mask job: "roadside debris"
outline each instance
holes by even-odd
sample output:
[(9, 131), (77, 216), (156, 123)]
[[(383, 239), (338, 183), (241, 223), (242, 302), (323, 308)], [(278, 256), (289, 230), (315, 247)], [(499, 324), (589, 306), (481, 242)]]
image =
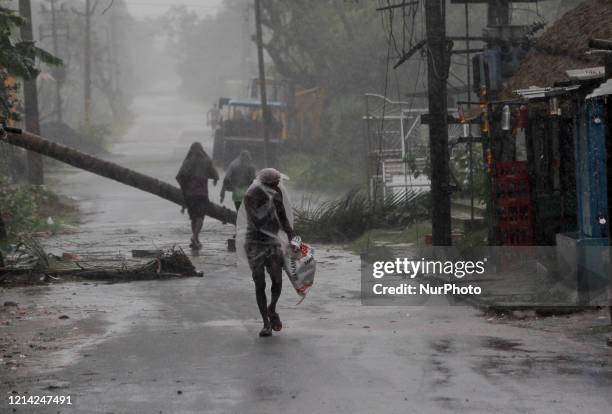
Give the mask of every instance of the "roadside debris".
[(6, 257), (5, 267), (0, 268), (0, 284), (44, 282), (56, 281), (76, 278), (114, 281), (143, 280), (171, 278), (178, 277), (203, 276), (202, 272), (197, 271), (189, 258), (182, 249), (173, 247), (165, 250), (133, 250), (131, 256), (141, 258), (152, 258), (147, 261), (128, 264), (126, 260), (122, 260), (117, 265), (115, 257), (107, 261), (98, 258), (94, 261), (83, 258), (75, 252), (65, 253), (60, 256), (45, 252), (41, 245), (34, 240), (29, 240), (19, 243)]
[(158, 258), (163, 256), (164, 251), (159, 249), (153, 250), (141, 250), (136, 249), (132, 250), (132, 257), (135, 258)]

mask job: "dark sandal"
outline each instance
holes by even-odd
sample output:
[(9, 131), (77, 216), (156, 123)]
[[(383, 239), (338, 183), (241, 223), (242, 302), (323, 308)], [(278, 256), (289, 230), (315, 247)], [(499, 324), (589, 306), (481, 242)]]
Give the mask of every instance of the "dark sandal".
[(270, 327), (268, 326), (264, 326), (259, 333), (259, 336), (262, 337), (268, 337), (272, 336), (272, 331)]
[(278, 313), (274, 312), (274, 313), (269, 312), (270, 323), (273, 330), (279, 332), (277, 331), (281, 331), (283, 326), (279, 316)]

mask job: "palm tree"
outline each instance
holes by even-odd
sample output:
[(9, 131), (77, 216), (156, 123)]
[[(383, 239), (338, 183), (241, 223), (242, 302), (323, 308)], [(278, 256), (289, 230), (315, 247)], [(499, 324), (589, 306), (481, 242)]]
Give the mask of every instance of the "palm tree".
[[(0, 129), (0, 139), (5, 142), (46, 156), (60, 161), (70, 165), (119, 182), (153, 194), (180, 205), (184, 204), (182, 193), (179, 188), (154, 178), (105, 160), (100, 159), (63, 145), (52, 142), (34, 134), (14, 128), (6, 128), (5, 132)], [(210, 202), (206, 206), (205, 214), (224, 223), (235, 224), (237, 212)]]

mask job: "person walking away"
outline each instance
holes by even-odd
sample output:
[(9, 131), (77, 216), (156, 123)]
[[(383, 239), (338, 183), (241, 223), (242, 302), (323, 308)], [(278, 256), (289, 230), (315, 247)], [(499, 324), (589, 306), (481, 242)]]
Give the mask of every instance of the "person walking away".
[(247, 190), (255, 178), (256, 174), (256, 169), (253, 163), (250, 152), (247, 150), (243, 150), (238, 157), (231, 162), (224, 178), (220, 193), (220, 200), (223, 204), (225, 197), (225, 191), (232, 191), (232, 198), (237, 212), (238, 211)]
[(181, 212), (183, 213), (186, 207), (191, 223), (192, 234), (190, 248), (195, 249), (200, 249), (202, 245), (199, 239), (199, 235), (202, 228), (205, 215), (205, 210), (206, 206), (209, 202), (208, 191), (208, 180), (212, 179), (215, 187), (219, 178), (218, 174), (213, 165), (212, 161), (199, 142), (194, 142), (191, 146), (176, 177), (183, 194), (184, 202)]
[[(240, 210), (239, 215), (246, 214), (246, 233), (243, 246), (255, 286), (256, 300), (263, 322), (263, 327), (258, 335), (262, 337), (272, 336), (272, 330), (279, 332), (282, 328), (282, 323), (276, 309), (276, 305), (279, 299), (282, 289), (283, 254), (284, 254), (283, 244), (292, 239), (295, 235), (290, 223), (291, 208), (286, 193), (280, 183), (281, 176), (280, 172), (272, 168), (265, 168), (258, 173), (257, 177), (249, 187), (244, 197), (243, 206)], [(265, 288), (266, 284), (265, 269), (271, 280), (271, 301), (268, 307)], [(287, 239), (283, 237), (282, 232), (286, 233)]]
[(209, 125), (213, 131), (216, 130), (219, 124), (221, 117), (221, 113), (218, 107), (217, 108), (217, 104), (213, 104), (213, 106), (207, 113), (207, 125)]

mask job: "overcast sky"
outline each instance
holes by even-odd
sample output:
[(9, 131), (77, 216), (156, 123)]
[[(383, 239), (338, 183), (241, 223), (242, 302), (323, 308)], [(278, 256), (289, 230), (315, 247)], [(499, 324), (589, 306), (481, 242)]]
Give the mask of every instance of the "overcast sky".
[(135, 18), (140, 19), (147, 17), (157, 17), (167, 12), (170, 7), (178, 5), (183, 5), (199, 14), (201, 16), (217, 13), (216, 12), (220, 7), (223, 0), (125, 0), (131, 13)]

